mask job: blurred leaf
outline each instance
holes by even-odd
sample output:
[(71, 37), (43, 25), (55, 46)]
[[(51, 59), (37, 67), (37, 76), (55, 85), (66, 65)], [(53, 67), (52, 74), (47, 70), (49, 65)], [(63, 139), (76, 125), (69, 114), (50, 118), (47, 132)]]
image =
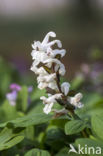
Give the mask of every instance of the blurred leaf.
[(4, 98), (6, 93), (8, 90), (9, 86), (11, 83), (11, 82), (15, 81), (16, 82), (19, 78), (18, 72), (17, 71), (14, 66), (13, 64), (13, 66), (6, 61), (1, 57), (0, 58), (0, 99)]
[(64, 148), (60, 150), (55, 156), (68, 156), (69, 155), (68, 152), (69, 152), (69, 148)]
[(5, 130), (4, 128), (0, 134), (0, 150), (8, 149), (9, 148), (17, 144), (23, 140), (24, 138), (24, 136), (19, 136), (19, 133), (13, 133), (13, 130), (11, 129), (5, 128)]
[[(35, 114), (36, 113), (37, 114), (37, 113), (42, 113), (43, 112), (43, 108), (44, 107), (42, 103), (42, 101), (39, 101), (39, 100), (32, 103), (31, 103), (32, 106), (29, 107), (31, 109), (29, 110), (29, 114), (33, 114), (34, 113)], [(30, 107), (31, 107), (31, 108)]]
[(13, 146), (14, 146), (20, 142), (24, 139), (24, 136), (17, 136), (11, 139), (9, 140), (11, 141), (6, 141), (8, 142), (3, 145), (1, 145), (0, 150), (2, 150), (10, 148)]
[[(0, 113), (0, 120), (2, 121), (6, 121), (14, 119), (18, 117), (19, 117), (18, 112), (17, 114), (16, 107), (15, 106), (11, 106), (7, 100), (6, 99), (2, 105), (1, 104)], [(3, 113), (3, 117), (2, 115)]]
[[(94, 147), (96, 149), (98, 147), (102, 148), (101, 149), (102, 155), (103, 153), (103, 143), (98, 140), (94, 140), (87, 138), (80, 138), (82, 139), (77, 139), (75, 143), (76, 143), (77, 146), (77, 148), (80, 143), (81, 147), (83, 147), (87, 146), (87, 148), (90, 147)], [(92, 154), (91, 152), (90, 156), (97, 156), (97, 154)], [(85, 150), (85, 149), (84, 148), (84, 150)]]
[(16, 105), (18, 109), (22, 110), (24, 113), (27, 109), (28, 105), (28, 88), (25, 86), (24, 85), (20, 91), (19, 90), (17, 101), (17, 105)]
[(48, 151), (37, 149), (33, 149), (31, 150), (24, 155), (25, 156), (50, 156), (50, 153), (49, 155)]
[(84, 107), (80, 109), (78, 109), (75, 111), (78, 116), (83, 119), (84, 118), (89, 118), (93, 115), (103, 114), (103, 97), (96, 93), (92, 93), (86, 94), (88, 93), (84, 94), (83, 95), (83, 102), (82, 102), (84, 105)]
[(47, 145), (51, 146), (51, 148), (57, 151), (61, 149), (64, 145), (64, 144), (66, 137), (63, 131), (56, 126), (50, 126), (47, 128), (45, 141)]
[(0, 127), (6, 127), (4, 126), (10, 127), (8, 126), (12, 127), (16, 127), (14, 128), (19, 127), (28, 127), (29, 126), (41, 124), (47, 122), (51, 120), (52, 116), (51, 115), (47, 115), (43, 113), (40, 113), (36, 114), (32, 114), (19, 118), (18, 118), (14, 120), (13, 120), (3, 123), (0, 124)]
[(29, 126), (25, 129), (24, 134), (27, 139), (34, 140), (34, 126)]
[(99, 60), (103, 59), (103, 53), (101, 49), (100, 51), (100, 49), (96, 47), (92, 49), (90, 54), (90, 58), (93, 60)]
[(80, 120), (74, 120), (67, 122), (65, 125), (65, 131), (66, 135), (70, 135), (75, 134), (80, 132), (87, 126), (86, 123)]
[[(54, 156), (78, 156), (78, 154), (71, 152), (73, 153), (69, 153), (69, 146), (68, 148), (66, 147), (62, 149)], [(82, 156), (80, 153), (79, 156)]]
[(81, 86), (84, 81), (84, 80), (83, 76), (79, 75), (81, 76), (78, 75), (77, 77), (72, 80), (71, 85), (72, 90), (73, 89), (77, 89)]
[(32, 101), (36, 100), (40, 100), (40, 98), (41, 96), (45, 96), (46, 95), (45, 90), (46, 89), (40, 90), (37, 88), (36, 88), (33, 93), (32, 92), (31, 99)]
[(59, 118), (58, 120), (58, 118), (51, 121), (51, 125), (53, 125), (57, 126), (62, 129), (64, 129), (65, 125), (68, 120), (68, 118), (66, 118), (68, 116), (63, 116), (64, 118)]
[(95, 134), (101, 139), (103, 140), (103, 115), (101, 116), (97, 115), (93, 115), (91, 122), (92, 126), (92, 129)]

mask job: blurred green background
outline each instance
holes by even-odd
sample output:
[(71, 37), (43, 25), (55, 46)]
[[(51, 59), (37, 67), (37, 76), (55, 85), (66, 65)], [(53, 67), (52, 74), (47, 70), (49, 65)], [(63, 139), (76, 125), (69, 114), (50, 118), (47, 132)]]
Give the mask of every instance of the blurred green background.
[[(92, 48), (99, 48), (102, 52), (103, 46), (103, 1), (101, 0), (37, 0), (39, 1), (33, 0), (21, 0), (23, 1), (17, 0), (0, 0), (0, 55), (5, 59), (15, 64), (20, 71), (25, 72), (29, 71), (32, 61), (30, 54), (32, 49), (31, 44), (35, 40), (42, 40), (47, 32), (52, 31), (56, 32), (57, 38), (61, 40), (63, 44), (63, 46), (67, 51), (66, 57), (63, 60), (66, 66), (67, 72), (66, 76), (69, 77), (74, 74), (74, 72), (80, 68), (80, 64), (90, 61), (89, 54)], [(28, 73), (31, 74), (31, 72)]]

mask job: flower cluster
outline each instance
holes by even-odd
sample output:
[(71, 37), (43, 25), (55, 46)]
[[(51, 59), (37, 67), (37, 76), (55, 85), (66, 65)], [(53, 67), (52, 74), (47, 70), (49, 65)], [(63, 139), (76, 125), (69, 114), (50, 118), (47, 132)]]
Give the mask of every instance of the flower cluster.
[[(15, 106), (16, 105), (17, 95), (18, 97), (18, 92), (22, 89), (21, 86), (15, 83), (12, 83), (10, 86), (10, 88), (11, 92), (6, 94), (6, 97), (9, 102), (9, 103), (11, 106)], [(32, 92), (32, 86), (31, 86), (29, 87), (28, 88), (28, 92)], [(29, 98), (28, 100), (30, 101)]]
[[(70, 86), (71, 85), (67, 82), (60, 84), (60, 76), (64, 76), (66, 71), (65, 68), (64, 64), (61, 62), (61, 58), (65, 56), (66, 52), (66, 50), (64, 49), (60, 49), (62, 48), (62, 44), (60, 40), (57, 40), (49, 41), (50, 36), (51, 37), (56, 37), (56, 34), (53, 32), (49, 32), (45, 37), (43, 41), (42, 42), (38, 41), (34, 41), (34, 42), (32, 45), (33, 50), (32, 51), (31, 56), (32, 54), (33, 63), (31, 69), (37, 75), (38, 88), (42, 90), (43, 89), (45, 88), (46, 89), (48, 93), (48, 97), (44, 97), (44, 96), (40, 98), (45, 106), (43, 110), (46, 114), (50, 113), (55, 102), (62, 100), (66, 101), (66, 102), (75, 107), (77, 107), (79, 108), (83, 106), (81, 102), (80, 101), (82, 97), (82, 95), (83, 94), (79, 93), (74, 96), (73, 97), (69, 96)], [(59, 49), (54, 49), (53, 46), (56, 44), (58, 48)]]

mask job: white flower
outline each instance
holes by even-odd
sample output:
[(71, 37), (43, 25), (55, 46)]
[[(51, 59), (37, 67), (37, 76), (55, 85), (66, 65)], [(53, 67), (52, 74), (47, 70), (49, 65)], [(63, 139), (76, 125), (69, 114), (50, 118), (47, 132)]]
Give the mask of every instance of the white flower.
[(66, 53), (66, 50), (64, 49), (55, 49), (53, 50), (50, 48), (47, 49), (47, 54), (53, 57), (54, 59), (56, 56), (57, 55), (61, 55), (59, 56), (64, 57)]
[(50, 113), (54, 103), (49, 103), (51, 104), (46, 104), (44, 108), (43, 109), (44, 113), (48, 114), (49, 113)]
[(52, 88), (50, 89), (58, 90), (58, 88), (55, 80), (56, 76), (56, 73), (50, 74), (47, 73), (46, 75), (44, 74), (45, 75), (40, 74), (37, 79), (38, 84), (38, 88), (42, 90), (43, 89), (47, 87)]
[(62, 56), (60, 57), (64, 57), (66, 53), (66, 50), (64, 49), (58, 50), (60, 49), (57, 49), (53, 50), (53, 52), (54, 56), (58, 55), (58, 54)]
[(44, 113), (48, 114), (49, 113), (50, 113), (53, 106), (56, 101), (56, 99), (61, 99), (62, 94), (56, 94), (54, 95), (49, 95), (49, 97), (47, 98), (44, 96), (43, 96), (39, 99), (43, 100), (43, 102), (45, 105), (44, 110), (43, 108)]
[(64, 82), (63, 84), (62, 82), (61, 89), (65, 96), (67, 96), (68, 92), (69, 92), (70, 84), (68, 82)]
[(58, 92), (58, 88), (57, 85), (55, 81), (51, 82), (48, 83), (46, 82), (41, 82), (38, 84), (38, 88), (41, 89), (41, 90), (46, 88), (47, 87), (52, 88), (50, 89), (57, 90)]
[(66, 72), (64, 64), (60, 64), (59, 74), (62, 76), (64, 76)]
[[(32, 53), (31, 51), (32, 58), (34, 61), (32, 65), (31, 70), (37, 74), (38, 74), (38, 65), (41, 63), (45, 64), (45, 66), (48, 66), (46, 67), (51, 68), (53, 64), (54, 63), (55, 63), (56, 69), (57, 70), (59, 70), (60, 75), (64, 75), (65, 73), (65, 68), (63, 64), (57, 59), (55, 58), (57, 54), (61, 55), (62, 58), (65, 54), (67, 52), (63, 49), (54, 49), (53, 51), (52, 46), (56, 43), (59, 48), (63, 47), (62, 46), (61, 42), (60, 40), (56, 40), (52, 41), (49, 42), (49, 37), (56, 37), (56, 34), (53, 32), (49, 32), (45, 37), (43, 41), (42, 42), (38, 41), (35, 41), (33, 45), (32, 44), (33, 49)], [(53, 71), (56, 72), (58, 71)]]
[(49, 58), (47, 54), (48, 53), (46, 53), (43, 51), (35, 51), (33, 50), (31, 54), (32, 55), (32, 59), (37, 60), (40, 62), (44, 62), (42, 61), (45, 60)]
[(48, 83), (48, 87), (56, 91), (58, 91), (58, 89), (56, 81), (50, 81), (52, 82)]
[(50, 68), (54, 62), (56, 65), (55, 71), (56, 70), (55, 72), (57, 72), (57, 70), (59, 70), (59, 74), (63, 76), (64, 76), (66, 71), (65, 68), (64, 64), (63, 64), (58, 60), (54, 58), (49, 58), (51, 59), (44, 60), (43, 63), (46, 63), (48, 65), (49, 64), (48, 68), (49, 67)]
[(31, 70), (34, 72), (36, 72), (34, 73), (39, 75), (40, 73), (42, 75), (46, 75), (47, 74), (46, 70), (42, 67), (39, 68), (34, 65), (32, 65)]
[(33, 49), (36, 50), (43, 51), (47, 51), (47, 49), (55, 44), (57, 44), (60, 49), (62, 46), (61, 41), (60, 40), (56, 40), (49, 42), (49, 37), (56, 37), (56, 34), (53, 32), (49, 32), (45, 37), (43, 41), (42, 42), (38, 41), (34, 41), (34, 44), (32, 44)]
[(81, 93), (77, 93), (74, 97), (68, 97), (68, 101), (73, 105), (78, 108), (82, 108), (83, 106), (83, 104), (79, 101), (82, 99), (83, 95)]
[[(42, 42), (36, 40), (32, 46), (33, 48), (31, 55), (33, 60), (33, 63), (31, 69), (36, 74), (38, 75), (37, 80), (39, 89), (50, 88), (47, 90), (52, 91), (49, 89), (53, 89), (54, 92), (52, 93), (56, 93), (54, 95), (48, 94), (48, 96), (47, 98), (43, 96), (43, 97), (39, 98), (44, 101), (42, 102), (46, 105), (45, 106), (43, 110), (47, 115), (50, 111), (51, 112), (53, 106), (57, 99), (62, 99), (62, 96), (67, 96), (67, 100), (73, 105), (76, 107), (80, 108), (83, 106), (81, 102), (80, 101), (82, 97), (82, 94), (80, 93), (76, 94), (74, 97), (70, 97), (68, 96), (70, 85), (69, 83), (65, 82), (61, 84), (61, 90), (60, 87), (60, 81), (59, 83), (60, 76), (64, 76), (66, 71), (63, 63), (61, 63), (60, 58), (64, 57), (65, 53), (66, 55), (66, 51), (65, 49), (60, 49), (61, 48), (62, 48), (62, 45), (60, 40), (57, 40), (49, 41), (50, 36), (51, 37), (56, 37), (56, 34), (53, 32), (49, 32), (45, 37)], [(59, 49), (55, 49), (53, 49), (53, 45), (56, 43)], [(65, 110), (61, 110), (61, 111), (65, 113)], [(60, 55), (59, 56), (59, 57), (56, 56)]]
[(43, 75), (38, 76), (37, 81), (39, 82), (37, 83), (42, 82), (48, 82), (53, 81), (56, 77), (56, 73), (52, 73), (54, 74), (49, 74), (42, 76)]
[(41, 82), (38, 84), (38, 88), (41, 90), (46, 88), (48, 84), (43, 82)]

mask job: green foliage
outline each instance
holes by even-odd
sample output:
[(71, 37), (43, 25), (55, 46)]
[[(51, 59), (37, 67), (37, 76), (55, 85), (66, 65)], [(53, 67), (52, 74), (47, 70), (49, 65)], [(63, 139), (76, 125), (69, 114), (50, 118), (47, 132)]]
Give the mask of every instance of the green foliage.
[(28, 105), (28, 88), (25, 86), (24, 85), (18, 94), (17, 105), (17, 109), (21, 111), (26, 112)]
[(1, 123), (0, 126), (2, 128), (6, 126), (9, 127), (17, 128), (18, 127), (28, 127), (29, 126), (41, 124), (47, 122), (51, 119), (52, 116), (51, 115), (47, 115), (43, 113), (38, 113), (36, 114), (32, 114), (19, 118), (18, 118), (14, 120), (9, 121), (4, 123)]
[(1, 131), (0, 136), (0, 151), (6, 149), (10, 148), (15, 145), (22, 141), (24, 138), (24, 136), (21, 136), (20, 133), (14, 133), (12, 129), (5, 128)]
[(76, 115), (77, 113), (79, 117), (83, 119), (83, 118), (87, 118), (85, 119), (89, 118), (94, 115), (101, 114), (103, 113), (103, 97), (100, 95), (96, 93), (88, 93), (90, 94), (86, 93), (86, 95), (84, 92), (83, 96), (84, 95), (83, 99), (84, 107), (80, 109), (76, 110)]
[(67, 122), (65, 126), (65, 132), (68, 136), (69, 135), (75, 134), (81, 132), (85, 127), (86, 129), (87, 124), (86, 126), (86, 123), (81, 120), (74, 120)]
[(103, 140), (103, 114), (102, 116), (98, 115), (94, 116), (92, 118), (92, 129), (96, 136), (101, 139)]
[[(23, 78), (12, 65), (8, 64), (0, 57), (0, 156), (47, 156), (68, 156), (68, 155), (72, 156), (79, 155), (74, 153), (68, 153), (70, 148), (71, 143), (76, 149), (79, 143), (82, 147), (86, 145), (91, 147), (91, 146), (95, 147), (100, 146), (102, 150), (103, 148), (103, 97), (94, 90), (93, 92), (84, 92), (81, 90), (83, 94), (83, 99), (84, 107), (80, 109), (75, 109), (75, 116), (71, 117), (69, 113), (65, 115), (57, 117), (54, 117), (53, 113), (48, 115), (43, 113), (43, 109), (44, 105), (40, 99), (41, 96), (45, 96), (45, 90), (41, 91), (35, 87), (36, 83), (35, 79), (32, 80), (30, 76), (26, 75), (24, 80), (24, 74)], [(9, 85), (15, 82), (21, 85), (21, 89), (18, 93), (16, 102), (16, 106), (12, 106), (6, 98), (6, 93), (10, 92)], [(71, 86), (71, 89), (81, 89), (81, 86), (85, 81), (82, 76), (77, 79), (73, 79)], [(33, 89), (32, 93), (28, 93), (28, 84), (33, 84)], [(61, 109), (61, 105), (55, 104), (54, 109)], [(31, 100), (28, 102), (29, 98)], [(25, 82), (25, 84), (22, 83)]]
[(84, 79), (81, 75), (72, 80), (71, 84), (72, 88), (72, 89), (76, 89), (81, 88), (79, 87), (83, 84), (84, 80)]
[(1, 106), (0, 109), (0, 116), (1, 122), (4, 122), (9, 120), (14, 119), (18, 117), (19, 117), (19, 115), (16, 109), (16, 107), (11, 106), (7, 100), (5, 100)]
[(38, 149), (33, 149), (31, 150), (24, 155), (26, 156), (50, 156), (50, 155), (47, 151)]
[(98, 60), (103, 58), (103, 54), (102, 50), (97, 48), (98, 47), (96, 47), (92, 49), (90, 55), (90, 56), (92, 60)]
[[(95, 140), (87, 138), (83, 139), (85, 138), (80, 138), (82, 139), (77, 139), (75, 143), (76, 143), (77, 147), (79, 143), (82, 147), (86, 147), (84, 146), (89, 147), (94, 147), (96, 149), (98, 147), (100, 147), (102, 152), (101, 154), (103, 154), (103, 143), (98, 140)], [(98, 155), (92, 154), (89, 156), (94, 156), (92, 155), (96, 156)]]

